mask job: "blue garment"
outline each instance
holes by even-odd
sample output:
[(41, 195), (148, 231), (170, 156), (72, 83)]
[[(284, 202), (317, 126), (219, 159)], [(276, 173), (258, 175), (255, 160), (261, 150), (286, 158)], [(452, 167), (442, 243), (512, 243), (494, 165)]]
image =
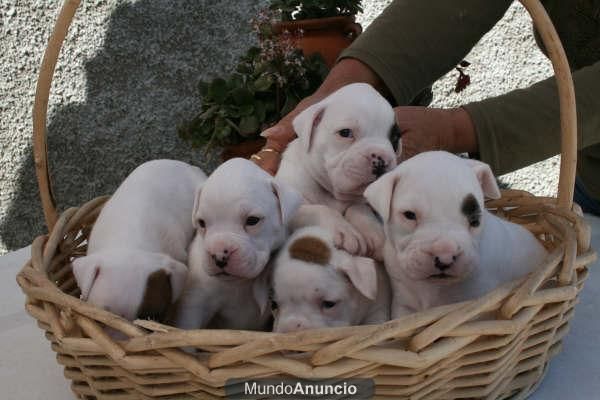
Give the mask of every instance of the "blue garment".
[(600, 202), (589, 195), (579, 177), (576, 177), (574, 192), (574, 201), (581, 206), (582, 210), (586, 213), (590, 213), (597, 216), (600, 216)]

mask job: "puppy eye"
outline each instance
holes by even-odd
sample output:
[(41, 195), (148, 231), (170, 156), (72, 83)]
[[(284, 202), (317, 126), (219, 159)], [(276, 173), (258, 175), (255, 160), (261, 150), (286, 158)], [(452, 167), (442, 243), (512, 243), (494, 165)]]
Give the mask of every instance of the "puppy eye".
[(334, 307), (337, 303), (338, 302), (330, 301), (322, 301), (321, 306), (324, 309), (330, 309)]
[(205, 221), (202, 219), (198, 219), (198, 224), (200, 228), (204, 229), (206, 226)]
[(416, 220), (417, 218), (415, 213), (411, 211), (405, 211), (403, 214), (406, 219), (411, 220)]
[(352, 130), (348, 128), (345, 128), (338, 131), (338, 135), (344, 138), (352, 138), (353, 136)]
[(246, 225), (251, 226), (257, 225), (260, 222), (261, 218), (254, 216), (249, 216), (246, 220)]

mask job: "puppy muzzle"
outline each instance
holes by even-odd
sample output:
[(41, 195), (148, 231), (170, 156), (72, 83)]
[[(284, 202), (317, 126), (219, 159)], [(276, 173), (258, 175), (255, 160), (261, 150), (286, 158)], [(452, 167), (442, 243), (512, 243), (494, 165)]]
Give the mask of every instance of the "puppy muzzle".
[(257, 252), (252, 243), (243, 237), (242, 235), (222, 233), (207, 238), (205, 250), (206, 254), (205, 267), (208, 274), (214, 276), (224, 279), (241, 278), (254, 278), (263, 268), (257, 265), (258, 257)]

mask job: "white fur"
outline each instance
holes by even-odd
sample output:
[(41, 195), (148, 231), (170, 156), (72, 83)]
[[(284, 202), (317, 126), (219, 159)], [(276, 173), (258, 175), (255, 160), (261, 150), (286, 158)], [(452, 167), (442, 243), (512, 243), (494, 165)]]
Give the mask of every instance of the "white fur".
[[(513, 280), (530, 272), (542, 263), (547, 253), (539, 241), (525, 228), (497, 217), (484, 209), (483, 197), (498, 198), (500, 193), (489, 166), (478, 161), (466, 160), (445, 152), (427, 152), (416, 156), (406, 161), (368, 187), (364, 195), (384, 220), (386, 239), (384, 250), (385, 265), (392, 283), (393, 293), (392, 317), (397, 318), (408, 313), (419, 311), (435, 306), (470, 299), (483, 295), (503, 283)], [(473, 196), (481, 210), (478, 226), (471, 226), (469, 220), (462, 211), (464, 200), (469, 194)], [(406, 212), (412, 212), (417, 216), (415, 220)]]
[[(317, 227), (310, 227), (296, 231), (279, 253), (274, 263), (272, 280), (273, 292), (273, 299), (277, 306), (273, 311), (275, 317), (274, 332), (287, 332), (305, 329), (380, 323), (389, 320), (391, 295), (388, 279), (382, 266), (378, 265), (371, 259), (351, 255), (334, 247), (333, 238), (327, 231)], [(331, 253), (331, 258), (327, 266), (290, 257), (289, 249), (294, 242), (305, 237), (317, 238), (327, 245)], [(323, 307), (323, 301), (336, 302), (332, 308)]]
[[(214, 324), (215, 318), (220, 320), (219, 326), (242, 329), (259, 329), (265, 323), (258, 302), (254, 302), (251, 295), (265, 299), (261, 309), (266, 303), (266, 286), (257, 285), (264, 275), (264, 270), (272, 253), (284, 243), (288, 234), (288, 226), (303, 199), (294, 189), (272, 177), (253, 162), (240, 158), (227, 161), (213, 172), (196, 195), (193, 217), (198, 232), (190, 247), (189, 274), (185, 292), (178, 306), (176, 321), (176, 326), (188, 328), (199, 328)], [(252, 225), (247, 222), (252, 218), (258, 223)], [(258, 289), (262, 294), (252, 293)]]
[(268, 290), (267, 281), (269, 274), (268, 268), (264, 268), (255, 279), (246, 279), (234, 277), (221, 277), (213, 275), (209, 275), (203, 265), (204, 253), (201, 242), (201, 236), (196, 236), (190, 248), (190, 255), (189, 259), (190, 271), (186, 284), (186, 288), (177, 305), (175, 313), (174, 325), (183, 329), (196, 329), (200, 328), (258, 330), (262, 330), (266, 328), (270, 319), (269, 313), (265, 312), (268, 300)]
[(173, 297), (164, 301), (173, 303), (182, 292), (187, 270), (187, 247), (192, 239), (194, 231), (191, 218), (195, 190), (207, 178), (200, 169), (182, 162), (170, 160), (156, 160), (142, 164), (127, 177), (101, 211), (91, 233), (86, 256), (73, 260), (73, 271), (82, 293), (82, 299), (129, 319), (134, 319), (143, 297), (148, 276), (153, 272), (163, 269), (169, 274)]
[[(322, 211), (318, 211), (321, 220), (327, 219), (319, 225), (334, 232), (336, 244), (354, 254), (368, 254), (374, 252), (368, 245), (379, 236), (372, 229), (361, 225), (354, 227), (342, 218), (342, 214), (352, 205), (364, 203), (363, 190), (382, 173), (391, 169), (396, 165), (399, 152), (395, 153), (390, 140), (390, 134), (395, 124), (395, 114), (390, 104), (370, 85), (362, 83), (355, 83), (341, 88), (323, 100), (311, 106), (298, 115), (292, 122), (298, 137), (286, 148), (276, 177), (295, 187), (303, 196), (307, 204), (325, 205), (331, 209), (329, 217), (325, 218)], [(340, 132), (344, 129), (349, 129), (352, 137), (341, 137)], [(306, 211), (300, 214), (304, 216), (314, 211), (306, 206)], [(299, 216), (300, 220), (297, 226), (309, 226)], [(366, 242), (359, 230), (368, 235)], [(356, 222), (365, 222), (358, 218)]]

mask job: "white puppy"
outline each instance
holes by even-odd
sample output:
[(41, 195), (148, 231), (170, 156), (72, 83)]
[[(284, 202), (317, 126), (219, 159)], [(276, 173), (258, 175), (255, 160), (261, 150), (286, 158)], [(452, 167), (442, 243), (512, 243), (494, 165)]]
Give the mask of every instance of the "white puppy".
[(264, 329), (269, 314), (264, 312), (268, 298), (265, 267), (270, 259), (270, 255), (284, 243), (288, 235), (287, 226), (301, 203), (301, 196), (292, 188), (279, 182), (251, 161), (237, 158), (227, 161), (214, 171), (196, 195), (193, 216), (197, 233), (190, 247), (189, 267), (190, 271), (185, 292), (177, 307), (176, 325), (182, 328), (216, 327), (238, 329)]
[(386, 239), (384, 251), (385, 264), (391, 280), (393, 292), (392, 318), (439, 305), (471, 299), (482, 295), (503, 283), (516, 279), (528, 273), (541, 264), (548, 253), (538, 240), (525, 228), (497, 217), (484, 209), (484, 197), (499, 198), (500, 192), (495, 179), (488, 165), (478, 161), (463, 159), (446, 152), (426, 152), (418, 155), (406, 161), (368, 187), (364, 196), (384, 220)]
[(298, 138), (291, 142), (283, 155), (277, 177), (295, 187), (303, 196), (307, 204), (323, 205), (328, 208), (305, 207), (299, 215), (300, 219), (307, 218), (311, 222), (300, 221), (300, 226), (318, 221), (321, 226), (333, 231), (336, 244), (353, 253), (367, 254), (366, 248), (377, 246), (376, 241), (383, 236), (370, 231), (359, 218), (349, 221), (358, 225), (361, 234), (340, 216), (347, 211), (349, 207), (359, 205), (358, 210), (369, 219), (374, 218), (370, 209), (364, 205), (363, 193), (365, 188), (377, 178), (394, 167), (400, 152), (400, 141), (393, 108), (372, 86), (362, 83), (355, 83), (343, 87), (321, 101), (307, 108), (292, 121)]
[(331, 234), (321, 228), (309, 227), (296, 231), (274, 261), (272, 281), (272, 308), (275, 319), (274, 324), (274, 332), (288, 332), (314, 328), (345, 326), (386, 322), (390, 317), (391, 290), (385, 271), (369, 258), (353, 256), (345, 251), (335, 249)]
[(194, 229), (191, 216), (194, 202), (194, 193), (207, 177), (200, 169), (179, 161), (167, 160), (156, 160), (142, 164), (127, 177), (103, 208), (93, 228), (89, 239), (87, 255), (73, 260), (73, 271), (81, 291), (81, 298), (91, 303), (129, 319), (144, 318), (162, 319), (167, 309), (181, 294), (187, 273), (187, 248), (193, 237)]

